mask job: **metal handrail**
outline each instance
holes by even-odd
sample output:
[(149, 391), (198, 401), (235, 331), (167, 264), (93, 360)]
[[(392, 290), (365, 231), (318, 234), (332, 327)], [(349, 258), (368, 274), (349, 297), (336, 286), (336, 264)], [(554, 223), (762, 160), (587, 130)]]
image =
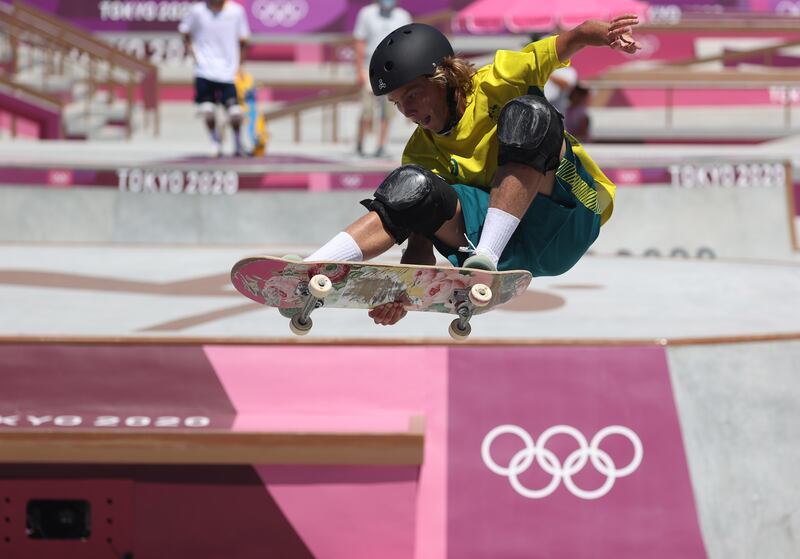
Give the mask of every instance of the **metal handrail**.
[[(119, 87), (125, 90), (124, 100), (126, 104), (126, 122), (128, 138), (132, 135), (132, 121), (135, 87), (141, 86), (145, 109), (153, 112), (154, 133), (158, 134), (159, 123), (158, 106), (158, 70), (156, 66), (126, 53), (61, 20), (30, 6), (18, 0), (11, 6), (0, 3), (0, 24), (11, 39), (12, 51), (11, 73), (16, 73), (19, 44), (26, 44), (60, 54), (59, 67), (63, 67), (63, 59), (75, 51), (88, 57), (88, 82), (91, 93), (104, 86), (110, 92)], [(97, 67), (102, 64), (107, 69), (105, 79), (97, 79)], [(121, 79), (114, 78), (117, 71), (123, 71), (128, 77)]]
[(52, 110), (59, 111), (63, 108), (64, 102), (57, 97), (47, 94), (33, 88), (15, 82), (0, 75), (0, 86), (11, 91), (16, 95), (22, 97), (33, 97), (39, 104), (49, 105)]
[(339, 103), (356, 100), (361, 94), (361, 87), (356, 85), (332, 93), (325, 92), (313, 98), (289, 103), (273, 109), (263, 111), (263, 116), (268, 123), (277, 119), (289, 117), (293, 117), (293, 138), (295, 143), (299, 143), (301, 139), (301, 124), (300, 119), (302, 113), (308, 110), (322, 108), (330, 108), (332, 112), (331, 133), (332, 142), (338, 142), (338, 107)]
[(695, 15), (682, 18), (678, 23), (665, 23), (654, 22), (642, 24), (637, 29), (643, 32), (673, 32), (682, 33), (688, 31), (728, 31), (797, 32), (800, 18), (775, 15), (771, 17), (754, 15), (750, 13), (738, 18), (727, 15), (715, 14), (711, 17), (706, 18)]
[[(768, 57), (783, 49), (800, 45), (800, 39), (794, 39), (770, 46), (736, 52), (725, 52), (717, 55), (672, 61), (663, 61), (648, 67), (633, 64), (626, 66), (610, 68), (601, 75), (582, 81), (586, 86), (596, 90), (605, 90), (605, 95), (595, 99), (594, 106), (603, 106), (613, 90), (626, 89), (662, 89), (665, 93), (665, 124), (668, 128), (672, 125), (674, 112), (673, 93), (675, 89), (759, 89), (775, 87), (800, 87), (800, 69), (777, 68), (767, 64), (763, 70), (743, 70), (736, 68), (727, 68), (712, 70), (691, 68), (692, 66), (714, 62), (729, 62), (761, 56)], [(784, 104), (784, 125), (787, 129), (791, 128), (791, 101), (787, 95)]]
[[(59, 119), (65, 105), (61, 99), (8, 79), (4, 76), (0, 75), (0, 89), (17, 99), (27, 102), (31, 100), (42, 108), (51, 111), (54, 115), (58, 115), (57, 133), (59, 138), (63, 133), (63, 124)], [(11, 137), (15, 137), (17, 132), (17, 114), (11, 113), (9, 120)], [(56, 132), (56, 130), (50, 129), (51, 133)]]
[[(738, 51), (728, 51), (720, 54), (703, 57), (697, 57), (672, 61), (666, 61), (661, 64), (664, 66), (683, 66), (713, 62), (729, 62), (761, 56), (768, 56), (774, 54), (780, 50), (791, 47), (800, 46), (800, 39), (796, 39), (767, 47)], [(772, 66), (768, 63), (767, 66)]]
[(114, 65), (144, 74), (157, 72), (156, 66), (114, 47), (84, 31), (27, 4), (19, 0), (15, 0), (12, 13), (22, 22), (28, 23), (42, 34), (46, 34), (54, 38), (61, 38), (73, 47), (108, 61)]

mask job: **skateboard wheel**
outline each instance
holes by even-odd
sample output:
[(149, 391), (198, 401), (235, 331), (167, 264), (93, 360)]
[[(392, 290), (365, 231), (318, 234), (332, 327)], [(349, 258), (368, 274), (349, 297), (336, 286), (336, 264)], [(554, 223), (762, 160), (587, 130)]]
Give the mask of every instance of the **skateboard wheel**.
[(475, 284), (470, 290), (469, 295), (470, 301), (477, 307), (482, 307), (488, 305), (492, 298), (492, 292), (490, 288), (483, 284)]
[(471, 327), (468, 322), (463, 330), (459, 324), (459, 319), (454, 319), (451, 323), (448, 331), (450, 335), (454, 340), (461, 341), (466, 339), (470, 335), (471, 331)]
[(307, 318), (305, 322), (300, 322), (301, 315), (298, 313), (291, 317), (290, 325), (290, 329), (295, 335), (302, 336), (308, 334), (312, 327), (313, 323), (311, 317)]
[(333, 287), (329, 278), (322, 274), (317, 274), (311, 278), (308, 288), (311, 295), (318, 299), (323, 299), (332, 291)]

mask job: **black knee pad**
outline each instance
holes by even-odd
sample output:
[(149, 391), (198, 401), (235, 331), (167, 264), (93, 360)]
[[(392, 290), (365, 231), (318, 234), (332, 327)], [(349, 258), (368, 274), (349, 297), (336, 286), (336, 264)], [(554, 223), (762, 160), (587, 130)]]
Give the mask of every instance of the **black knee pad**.
[(445, 180), (428, 170), (416, 165), (404, 165), (391, 172), (378, 187), (373, 198), (361, 202), (366, 208), (377, 213), (380, 217), (385, 227), (400, 245), (411, 233), (422, 234), (430, 238), (444, 223), (455, 215), (458, 199), (454, 190)]
[(535, 95), (526, 95), (511, 100), (504, 107), (499, 115), (497, 128), (499, 144), (498, 164), (502, 165), (508, 162), (516, 162), (529, 166), (542, 173), (556, 169), (559, 165), (561, 150), (564, 138), (564, 130), (562, 118), (556, 109), (542, 97)]

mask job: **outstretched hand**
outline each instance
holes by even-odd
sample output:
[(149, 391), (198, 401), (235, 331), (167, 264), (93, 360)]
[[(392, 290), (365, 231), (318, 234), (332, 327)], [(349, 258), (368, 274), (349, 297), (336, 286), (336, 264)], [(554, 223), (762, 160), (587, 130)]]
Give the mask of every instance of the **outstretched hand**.
[(633, 28), (639, 24), (639, 17), (633, 14), (626, 14), (613, 18), (610, 22), (598, 20), (587, 20), (576, 27), (559, 34), (556, 39), (556, 50), (559, 60), (565, 61), (570, 59), (585, 47), (589, 46), (604, 47), (604, 46), (630, 54), (635, 54), (642, 46), (633, 38)]
[(633, 54), (637, 51), (641, 49), (641, 45), (633, 38), (633, 27), (639, 24), (638, 16), (631, 14), (627, 14), (613, 18), (609, 24), (606, 37), (608, 45), (613, 49), (620, 50), (629, 54)]
[(393, 325), (406, 316), (407, 311), (404, 307), (403, 303), (397, 302), (391, 302), (376, 307), (370, 310), (368, 314), (373, 319), (376, 324), (385, 325)]

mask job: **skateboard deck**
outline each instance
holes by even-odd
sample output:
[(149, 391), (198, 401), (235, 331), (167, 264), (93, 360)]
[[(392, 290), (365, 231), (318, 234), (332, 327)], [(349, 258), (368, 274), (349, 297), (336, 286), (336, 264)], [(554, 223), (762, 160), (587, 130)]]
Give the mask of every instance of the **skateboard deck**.
[[(525, 291), (532, 278), (530, 272), (521, 270), (496, 272), (441, 266), (340, 262), (297, 262), (269, 256), (243, 258), (235, 264), (231, 272), (232, 283), (240, 293), (259, 303), (281, 309), (286, 317), (307, 308), (309, 314), (315, 308), (323, 307), (334, 308), (370, 309), (389, 302), (401, 302), (407, 310), (457, 314), (468, 330), (469, 318), (474, 314), (480, 314), (506, 302)], [(326, 284), (320, 288), (314, 289), (318, 281)], [(291, 330), (299, 334), (295, 328), (296, 316)], [(319, 297), (310, 296), (309, 288)], [(474, 289), (483, 293), (475, 296)], [(487, 286), (488, 291), (480, 289)]]

